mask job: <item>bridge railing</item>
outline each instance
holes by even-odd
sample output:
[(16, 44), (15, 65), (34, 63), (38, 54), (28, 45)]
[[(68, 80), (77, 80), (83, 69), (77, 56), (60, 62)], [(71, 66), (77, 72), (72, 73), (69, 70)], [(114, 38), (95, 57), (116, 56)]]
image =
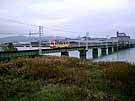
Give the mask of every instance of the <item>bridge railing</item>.
[[(39, 54), (39, 50), (22, 50), (24, 51), (19, 51), (5, 52), (0, 52), (0, 60), (5, 59), (17, 57), (32, 56), (38, 56)], [(85, 48), (83, 47), (76, 47), (72, 48), (64, 48), (50, 49), (42, 49), (42, 54), (55, 53), (60, 52), (73, 51), (77, 50), (80, 51), (81, 50), (85, 50)]]
[(26, 50), (24, 51), (19, 51), (5, 52), (0, 52), (0, 57), (1, 61), (2, 59), (11, 58), (17, 57), (30, 56), (34, 56), (38, 55), (38, 50)]

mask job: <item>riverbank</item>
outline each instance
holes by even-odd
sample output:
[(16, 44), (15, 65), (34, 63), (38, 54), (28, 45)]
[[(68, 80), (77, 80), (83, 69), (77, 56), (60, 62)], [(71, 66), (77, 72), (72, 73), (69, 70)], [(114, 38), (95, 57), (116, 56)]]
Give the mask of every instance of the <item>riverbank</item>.
[(32, 58), (21, 58), (7, 62), (0, 63), (0, 100), (5, 101), (61, 101), (115, 101), (113, 100), (120, 101), (130, 101), (134, 99), (135, 99), (135, 65), (127, 63), (121, 62), (92, 62), (88, 60), (81, 60), (76, 58), (62, 57), (50, 56), (46, 57), (38, 58), (40, 57)]

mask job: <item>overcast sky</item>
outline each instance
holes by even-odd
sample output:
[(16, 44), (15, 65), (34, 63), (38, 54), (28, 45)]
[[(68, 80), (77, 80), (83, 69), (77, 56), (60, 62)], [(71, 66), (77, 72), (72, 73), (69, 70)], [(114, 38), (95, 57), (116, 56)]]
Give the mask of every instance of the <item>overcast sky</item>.
[[(113, 37), (118, 29), (120, 32), (124, 32), (133, 37), (135, 37), (135, 0), (0, 0), (0, 33), (5, 33), (5, 35), (5, 36), (9, 36), (6, 33), (15, 33), (25, 35), (21, 33), (29, 33), (29, 31), (35, 32), (39, 31), (37, 30), (39, 29), (33, 26), (30, 26), (18, 24), (14, 21), (8, 20), (10, 19), (14, 20), (28, 24), (39, 25), (43, 25), (48, 28), (44, 28), (45, 35), (48, 36), (52, 35), (57, 36), (70, 36), (68, 37), (84, 36), (86, 32), (90, 32), (89, 36), (96, 37), (100, 37), (108, 35)], [(1, 37), (3, 36), (2, 34)]]

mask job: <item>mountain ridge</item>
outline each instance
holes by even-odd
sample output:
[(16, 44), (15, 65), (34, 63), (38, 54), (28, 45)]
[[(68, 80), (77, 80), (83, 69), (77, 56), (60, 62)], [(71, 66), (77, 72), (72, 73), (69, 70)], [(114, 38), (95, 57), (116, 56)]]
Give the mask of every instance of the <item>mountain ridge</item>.
[[(6, 37), (0, 38), (0, 42), (29, 42), (30, 40), (33, 41), (37, 41), (38, 39), (38, 37), (30, 37), (32, 38), (25, 36), (10, 36)], [(45, 36), (40, 39), (45, 40), (53, 40), (64, 39), (67, 37), (57, 36)]]

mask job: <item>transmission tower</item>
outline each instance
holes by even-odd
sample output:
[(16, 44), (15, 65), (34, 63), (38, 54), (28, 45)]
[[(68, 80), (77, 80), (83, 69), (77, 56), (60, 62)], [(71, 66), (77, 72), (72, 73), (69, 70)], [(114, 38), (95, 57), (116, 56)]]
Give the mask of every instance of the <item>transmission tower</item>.
[(32, 33), (30, 31), (29, 33), (29, 37), (30, 41), (29, 43), (30, 47), (29, 45), (30, 51), (32, 47), (31, 42), (32, 41), (31, 38)]
[(88, 40), (89, 32), (86, 32), (86, 50), (88, 50)]
[(43, 26), (39, 26), (39, 55), (42, 55), (42, 47), (41, 49), (42, 44), (41, 46), (42, 42), (41, 36), (43, 33)]

